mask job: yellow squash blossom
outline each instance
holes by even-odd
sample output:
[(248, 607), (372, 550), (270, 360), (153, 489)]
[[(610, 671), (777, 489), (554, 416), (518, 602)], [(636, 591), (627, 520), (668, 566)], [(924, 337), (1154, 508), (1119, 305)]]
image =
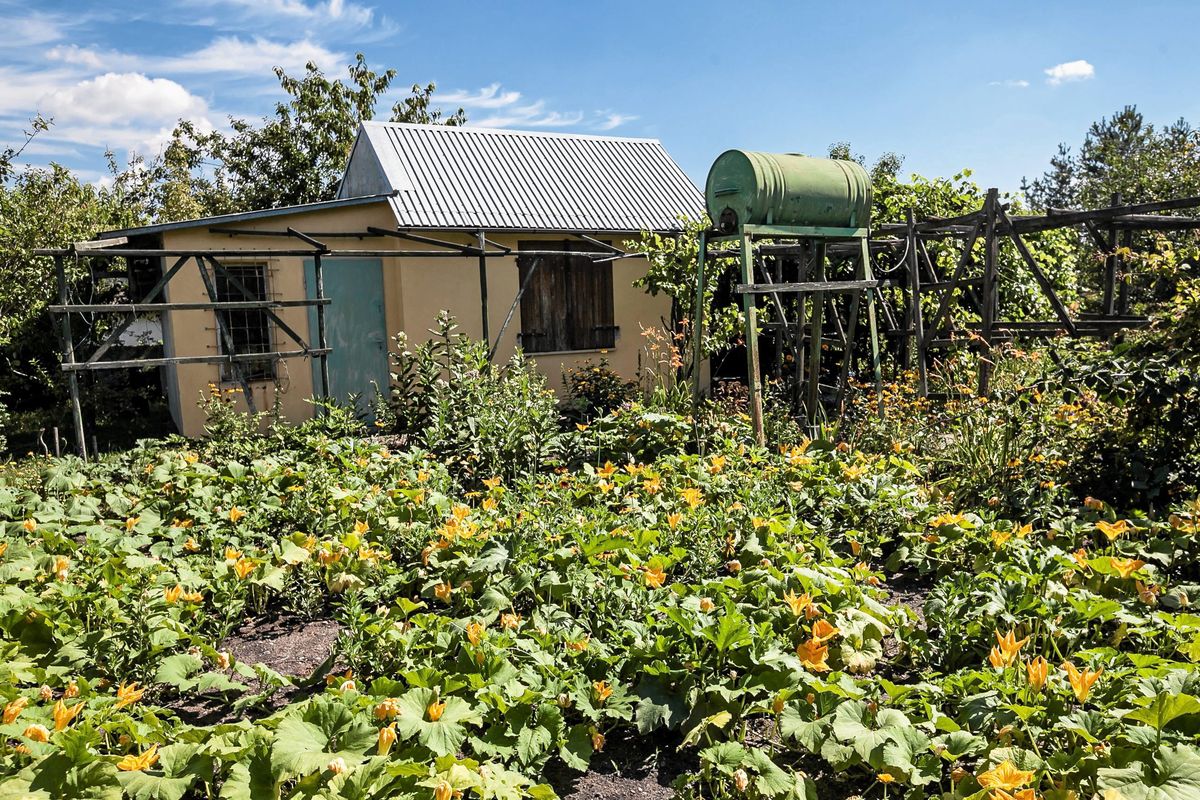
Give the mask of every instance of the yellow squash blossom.
[(195, 553), (200, 550), (200, 545), (194, 538), (189, 536), (183, 546), (186, 551)]
[(1080, 548), (1072, 553), (1072, 557), (1081, 570), (1085, 570), (1090, 568), (1088, 555), (1085, 549)]
[(242, 558), (243, 554), (242, 551), (232, 547), (227, 547), (225, 550), (224, 555), (226, 562), (231, 564)]
[(434, 588), (434, 594), (437, 599), (444, 603), (449, 603), (452, 597), (453, 589), (452, 585), (448, 582), (444, 582), (437, 584)]
[(1103, 520), (1095, 522), (1095, 527), (1111, 542), (1115, 540), (1122, 535), (1128, 532), (1131, 528), (1127, 520), (1122, 519), (1114, 523), (1110, 523)]
[(812, 639), (817, 642), (822, 644), (838, 635), (839, 630), (825, 619), (820, 619), (813, 625), (812, 632)]
[(702, 613), (711, 613), (715, 608), (715, 603), (710, 598), (704, 597), (699, 600), (699, 608)]
[(930, 527), (937, 528), (948, 526), (959, 526), (970, 523), (965, 514), (959, 513), (944, 513), (931, 519), (928, 523)]
[(73, 720), (82, 711), (85, 704), (81, 702), (72, 707), (68, 707), (62, 699), (55, 703), (52, 712), (56, 732), (67, 728)]
[(138, 684), (135, 682), (127, 685), (123, 683), (118, 687), (117, 698), (114, 708), (122, 708), (130, 705), (136, 702), (143, 696), (145, 688), (138, 688)]
[(36, 742), (45, 743), (49, 741), (50, 735), (50, 731), (43, 725), (35, 723), (26, 727), (22, 734), (22, 736)]
[(661, 588), (666, 580), (666, 574), (660, 566), (654, 566), (645, 568), (643, 573), (645, 585), (650, 588)]
[(721, 472), (725, 467), (727, 460), (725, 456), (721, 455), (715, 455), (711, 457), (708, 469), (709, 473), (715, 475)]
[(501, 627), (505, 629), (516, 629), (520, 624), (521, 620), (521, 616), (518, 614), (506, 612), (500, 616)]
[(568, 649), (574, 652), (583, 652), (588, 648), (590, 641), (590, 636), (585, 636), (578, 640), (569, 640), (565, 642), (567, 649)]
[(125, 522), (125, 527), (127, 532), (132, 530), (140, 521), (140, 517), (135, 516), (128, 518)]
[(676, 529), (683, 515), (677, 512), (674, 512), (667, 515), (667, 520), (671, 529)]
[(610, 461), (606, 461), (603, 467), (597, 469), (595, 474), (606, 480), (612, 477), (616, 470), (615, 466)]
[(812, 607), (812, 601), (810, 596), (807, 592), (799, 595), (789, 589), (783, 596), (784, 602), (794, 616), (798, 617), (807, 612)]
[(1020, 770), (1008, 759), (992, 769), (977, 776), (978, 784), (987, 789), (993, 789), (1012, 790), (1017, 789), (1027, 784), (1032, 780), (1034, 772)]
[(613, 688), (604, 680), (593, 682), (593, 696), (595, 697), (597, 704), (603, 704), (613, 693)]
[(826, 662), (828, 655), (828, 647), (813, 639), (798, 645), (797, 654), (803, 666), (814, 672), (824, 672), (830, 670)]
[(1109, 557), (1110, 564), (1118, 573), (1123, 578), (1129, 578), (1132, 574), (1145, 565), (1145, 562), (1139, 559), (1122, 559), (1114, 557)]
[(1015, 535), (1019, 538), (1025, 538), (1033, 532), (1033, 528), (1031, 523), (1027, 523), (1014, 530)]
[(241, 519), (246, 516), (246, 513), (235, 506), (236, 507), (231, 508), (228, 515), (231, 523), (236, 523)]
[(54, 561), (53, 572), (56, 580), (60, 581), (65, 581), (69, 572), (71, 561), (65, 556), (57, 556)]
[(37, 523), (35, 519), (31, 518), (27, 518), (23, 523), (23, 529), (28, 533), (34, 533), (37, 529)]
[(1092, 686), (1102, 673), (1103, 669), (1094, 671), (1085, 668), (1082, 672), (1070, 661), (1062, 663), (1062, 669), (1067, 672), (1072, 690), (1080, 703), (1086, 702)]
[(185, 592), (181, 597), (185, 602), (198, 604), (203, 602), (203, 594), (198, 591), (193, 591), (189, 592)]
[(153, 745), (147, 750), (137, 756), (131, 755), (127, 755), (117, 763), (117, 769), (123, 771), (142, 771), (151, 768), (159, 759), (158, 752), (158, 745)]
[(1103, 501), (1088, 495), (1084, 502), (1085, 507), (1091, 510), (1100, 511), (1104, 510), (1105, 504)]
[(694, 487), (690, 487), (679, 490), (680, 497), (688, 504), (689, 508), (694, 509), (701, 505), (704, 501), (703, 493), (698, 489)]
[(1003, 638), (998, 631), (994, 631), (998, 646), (992, 648), (989, 659), (993, 666), (1002, 668), (1012, 665), (1016, 660), (1020, 649), (1029, 641), (1029, 637), (1020, 640), (1016, 639), (1014, 630), (1010, 630)]
[(361, 535), (369, 532), (369, 525), (365, 521), (361, 520), (356, 520), (354, 527), (354, 533)]
[(603, 751), (606, 741), (605, 735), (593, 728), (590, 732), (591, 743), (594, 751), (599, 752)]
[(1157, 604), (1158, 600), (1158, 595), (1161, 591), (1160, 587), (1152, 585), (1148, 585), (1139, 580), (1134, 582), (1140, 602), (1152, 606)]
[(450, 800), (454, 797), (455, 791), (450, 783), (444, 780), (440, 780), (434, 788), (433, 796), (434, 800)]
[(2, 721), (5, 725), (13, 723), (17, 719), (29, 702), (28, 698), (24, 697), (19, 697), (5, 704), (3, 711)]
[(255, 571), (256, 567), (255, 563), (249, 559), (239, 558), (233, 565), (234, 571), (239, 579), (245, 580), (249, 575)]
[(482, 481), (486, 488), (490, 490), (494, 490), (500, 486), (502, 482), (502, 478), (498, 476), (493, 477)]
[(1009, 531), (993, 530), (990, 534), (994, 548), (1000, 549), (1011, 539), (1013, 534)]
[(446, 706), (446, 702), (435, 699), (427, 706), (426, 713), (429, 721), (436, 722), (440, 720), (444, 713)]
[(1040, 691), (1045, 685), (1048, 678), (1048, 662), (1041, 655), (1026, 664), (1028, 682), (1033, 689)]
[(401, 710), (398, 699), (394, 698), (387, 698), (375, 705), (373, 712), (374, 716), (377, 720), (384, 721), (392, 719), (399, 715)]
[(179, 600), (183, 593), (183, 587), (177, 583), (174, 587), (170, 587), (164, 588), (163, 592), (165, 601), (169, 604), (174, 604)]
[(478, 646), (482, 640), (484, 633), (484, 627), (479, 621), (472, 621), (466, 625), (466, 632), (468, 640), (473, 646)]
[(397, 736), (394, 724), (381, 728), (378, 734), (377, 745), (377, 755), (385, 755), (389, 752), (396, 740)]
[(989, 795), (988, 800), (1037, 800), (1037, 795), (1035, 790), (1031, 788), (1027, 788), (1018, 790), (1014, 793), (1010, 793), (1002, 789), (994, 789)]

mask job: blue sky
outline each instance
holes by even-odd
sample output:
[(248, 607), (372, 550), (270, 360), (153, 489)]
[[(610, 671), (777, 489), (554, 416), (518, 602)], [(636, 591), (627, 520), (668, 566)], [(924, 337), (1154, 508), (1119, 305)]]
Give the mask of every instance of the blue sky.
[(298, 0), (111, 0), (101, 3), (0, 0), (0, 22), (8, 34), (0, 56), (0, 144), (16, 143), (27, 119), (37, 111), (55, 118), (55, 127), (25, 152), (28, 163), (59, 161), (93, 180), (103, 177), (106, 147), (123, 160), (134, 150), (152, 156), (181, 115), (220, 129), (231, 116), (262, 117), (280, 96), (271, 68), (277, 64), (297, 73), (310, 58), (337, 75), (360, 49), (374, 67), (398, 70), (397, 85), (435, 80), (444, 105), (464, 105), (473, 124), (659, 138), (699, 185), (715, 155), (730, 147), (823, 155), (830, 142), (846, 140), (870, 159), (889, 149), (905, 156), (905, 171), (944, 176), (970, 166), (978, 183), (1015, 190), (1022, 176), (1040, 174), (1060, 140), (1076, 146), (1090, 122), (1134, 103), (1156, 124), (1183, 117), (1200, 124), (1195, 32), (1200, 26), (1200, 2), (1014, 1), (1002, 5), (861, 0), (857, 3), (612, 0), (601, 2)]

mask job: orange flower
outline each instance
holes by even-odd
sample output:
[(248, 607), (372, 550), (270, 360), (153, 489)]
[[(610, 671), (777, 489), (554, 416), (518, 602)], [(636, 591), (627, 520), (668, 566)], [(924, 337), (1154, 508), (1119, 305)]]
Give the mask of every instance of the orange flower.
[(385, 755), (389, 752), (396, 740), (397, 736), (394, 724), (381, 728), (378, 734), (377, 745), (377, 755)]
[(998, 644), (990, 652), (989, 659), (993, 666), (1000, 668), (1008, 667), (1016, 661), (1020, 649), (1029, 641), (1029, 637), (1020, 640), (1016, 639), (1014, 631), (1010, 630), (1003, 638), (998, 631), (994, 632)]
[(1103, 501), (1088, 495), (1084, 502), (1085, 507), (1091, 510), (1100, 511), (1104, 510), (1105, 504)]
[(1141, 559), (1121, 559), (1114, 557), (1109, 557), (1110, 565), (1119, 573), (1121, 577), (1127, 579), (1136, 571), (1146, 564)]
[(839, 634), (839, 630), (825, 619), (820, 619), (813, 625), (812, 632), (812, 639), (818, 643), (822, 644)]
[(798, 617), (805, 613), (812, 605), (812, 600), (808, 593), (797, 595), (790, 590), (784, 593), (783, 599), (785, 603), (791, 611), (794, 616)]
[(693, 487), (690, 487), (679, 490), (679, 494), (688, 506), (693, 510), (705, 502), (703, 494), (699, 489)]
[(398, 699), (394, 698), (386, 698), (378, 703), (374, 708), (373, 713), (375, 718), (380, 721), (384, 721), (392, 719), (399, 715), (401, 710)]
[(452, 585), (448, 582), (445, 581), (434, 586), (434, 594), (437, 599), (444, 603), (449, 603), (451, 599), (453, 591)]
[(1014, 793), (1010, 793), (1002, 789), (997, 788), (992, 791), (989, 796), (989, 800), (1037, 800), (1037, 795), (1035, 789), (1029, 788), (1019, 790)]
[(136, 702), (143, 696), (145, 688), (138, 688), (137, 682), (126, 685), (122, 683), (118, 688), (117, 694), (118, 698), (114, 708), (123, 708)]
[(63, 700), (58, 700), (54, 706), (52, 712), (56, 732), (65, 729), (83, 709), (85, 704), (81, 702), (72, 707), (68, 707)]
[(440, 780), (434, 788), (434, 800), (451, 800), (454, 796), (455, 792), (451, 784), (444, 780)]
[(177, 583), (174, 587), (164, 588), (163, 592), (165, 601), (169, 604), (174, 604), (179, 600), (183, 593), (183, 587)]
[(1103, 669), (1095, 671), (1085, 668), (1082, 672), (1070, 661), (1062, 663), (1062, 669), (1068, 673), (1069, 682), (1074, 693), (1080, 703), (1084, 703), (1089, 695), (1091, 688), (1103, 671)]
[(829, 670), (826, 660), (828, 656), (828, 647), (813, 639), (798, 646), (797, 653), (803, 666), (814, 672), (824, 672)]
[(197, 591), (192, 591), (190, 592), (185, 592), (181, 597), (185, 602), (198, 604), (203, 602), (203, 596), (201, 592)]
[(1029, 684), (1036, 690), (1040, 691), (1046, 684), (1048, 677), (1048, 663), (1043, 657), (1039, 656), (1027, 663), (1027, 676)]
[(726, 457), (722, 455), (715, 455), (711, 457), (708, 469), (709, 473), (715, 475), (721, 472), (725, 466), (727, 461)]
[(593, 693), (596, 700), (597, 704), (603, 704), (613, 693), (613, 689), (605, 680), (593, 682)]
[(231, 508), (228, 514), (230, 522), (235, 524), (242, 518), (246, 516), (246, 513), (235, 506), (236, 507)]
[(977, 776), (977, 780), (981, 786), (987, 789), (1013, 790), (1025, 785), (1033, 779), (1034, 772), (1020, 770), (1010, 761), (1006, 759), (996, 767)]
[(1135, 582), (1136, 590), (1140, 601), (1147, 605), (1156, 605), (1158, 601), (1158, 595), (1161, 591), (1160, 587), (1152, 585), (1148, 585), (1139, 580)]
[(568, 649), (574, 652), (582, 652), (586, 650), (590, 642), (590, 636), (585, 636), (578, 640), (569, 640), (565, 642), (567, 649)]
[(699, 610), (704, 613), (709, 613), (715, 609), (715, 603), (710, 598), (704, 597), (699, 600)]
[(159, 760), (158, 752), (158, 745), (153, 745), (147, 750), (137, 756), (127, 755), (117, 763), (117, 769), (123, 771), (142, 771), (151, 767)]
[(515, 629), (520, 625), (521, 617), (519, 614), (506, 612), (501, 615), (500, 619), (501, 627), (505, 629)]
[(65, 581), (67, 577), (70, 567), (70, 560), (65, 556), (57, 556), (54, 561), (53, 572), (56, 580), (61, 581)]
[(242, 558), (242, 551), (228, 546), (225, 550), (224, 555), (226, 562), (231, 563), (231, 564)]
[(612, 477), (616, 470), (615, 466), (613, 465), (611, 461), (606, 461), (603, 467), (596, 469), (596, 474), (606, 480)]
[(11, 724), (17, 719), (29, 702), (28, 698), (21, 696), (9, 702), (4, 706), (2, 720), (3, 724)]
[(37, 529), (37, 523), (35, 519), (31, 518), (27, 518), (23, 523), (22, 528), (28, 533), (34, 533)]
[(1072, 557), (1081, 570), (1085, 570), (1090, 568), (1087, 551), (1081, 547), (1072, 553)]
[(672, 529), (676, 528), (681, 520), (683, 515), (677, 512), (674, 512), (667, 515), (667, 520), (669, 525)]
[(199, 544), (193, 537), (189, 536), (183, 546), (186, 551), (196, 553), (200, 548)]
[(1110, 542), (1114, 541), (1120, 536), (1128, 532), (1131, 528), (1127, 520), (1122, 519), (1114, 523), (1110, 523), (1106, 521), (1102, 520), (1096, 522), (1095, 526)]
[(597, 752), (602, 752), (606, 742), (606, 737), (597, 730), (593, 728), (590, 732), (590, 736), (593, 750)]
[(650, 588), (661, 588), (666, 580), (666, 575), (661, 566), (652, 566), (645, 569), (643, 574), (644, 576), (645, 585)]
[(140, 517), (135, 516), (128, 518), (125, 522), (125, 527), (127, 532), (132, 530), (140, 521)]
[(434, 699), (427, 707), (426, 712), (429, 720), (435, 722), (440, 720), (445, 710), (446, 704), (445, 702)]
[(472, 645), (478, 646), (482, 640), (484, 633), (484, 627), (479, 621), (473, 621), (467, 624), (466, 629), (467, 638)]
[(233, 564), (234, 570), (239, 579), (245, 580), (249, 575), (255, 571), (256, 567), (253, 561), (244, 558), (240, 558)]
[(50, 735), (50, 731), (43, 725), (34, 723), (26, 727), (22, 734), (22, 736), (36, 742), (45, 743), (49, 741)]

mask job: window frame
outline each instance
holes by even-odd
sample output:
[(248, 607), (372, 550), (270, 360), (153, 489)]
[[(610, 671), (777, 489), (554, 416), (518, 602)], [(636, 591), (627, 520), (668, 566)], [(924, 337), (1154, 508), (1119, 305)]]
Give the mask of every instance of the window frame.
[[(275, 327), (265, 309), (214, 309), (214, 321), (216, 325), (217, 353), (226, 354), (223, 336), (216, 315), (223, 315), (237, 355), (274, 352), (276, 348)], [(269, 301), (271, 293), (270, 263), (261, 261), (239, 261), (220, 264), (226, 271), (253, 292), (261, 286), (260, 301)], [(246, 382), (273, 382), (277, 377), (277, 365), (274, 357), (238, 362)], [(213, 270), (213, 284), (218, 302), (240, 302), (248, 299), (221, 273)], [(220, 365), (221, 382), (237, 381), (238, 376), (226, 361)], [(258, 273), (252, 285), (245, 277), (252, 269)], [(258, 334), (250, 335), (256, 329)]]
[[(563, 240), (559, 241), (519, 240), (517, 246), (518, 285), (529, 283), (521, 299), (521, 329), (517, 336), (518, 345), (529, 355), (581, 352), (597, 352), (615, 348), (619, 338), (620, 329), (615, 320), (615, 290), (612, 261), (597, 263), (585, 256), (608, 251), (587, 241)], [(523, 256), (522, 250), (560, 250), (581, 255)], [(581, 314), (579, 300), (585, 295), (593, 304)], [(541, 259), (532, 277), (527, 273), (533, 259)], [(556, 323), (553, 330), (544, 330), (546, 318), (553, 318)], [(540, 337), (552, 337), (544, 346), (536, 346)], [(587, 325), (586, 331), (579, 329), (588, 322), (587, 316), (600, 324)], [(548, 291), (553, 291), (558, 298), (545, 296)], [(551, 276), (547, 268), (557, 271)], [(580, 269), (594, 270), (584, 274)]]

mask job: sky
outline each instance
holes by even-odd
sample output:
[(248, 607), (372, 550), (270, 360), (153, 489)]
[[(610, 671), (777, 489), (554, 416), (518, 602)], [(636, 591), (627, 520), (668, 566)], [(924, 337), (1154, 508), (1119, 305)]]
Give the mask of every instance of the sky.
[(870, 161), (888, 150), (904, 157), (904, 172), (947, 176), (969, 167), (977, 183), (1012, 191), (1044, 170), (1060, 141), (1077, 147), (1090, 123), (1135, 103), (1150, 122), (1200, 121), (1200, 59), (1195, 58), (1200, 1), (1148, 0), (1135, 4), (1105, 0), (1012, 0), (1004, 4), (885, 0), (855, 2), (654, 0), (464, 2), (460, 0), (109, 0), (99, 4), (72, 0), (0, 0), (0, 23), (7, 34), (0, 52), (0, 147), (21, 143), (29, 118), (38, 113), (55, 120), (22, 154), (26, 164), (62, 163), (92, 182), (106, 175), (106, 149), (122, 163), (133, 153), (156, 155), (180, 116), (207, 128), (226, 129), (229, 117), (260, 118), (282, 97), (271, 67), (299, 74), (308, 60), (339, 76), (360, 50), (374, 69), (395, 68), (394, 102), (411, 83), (436, 81), (440, 106), (465, 109), (471, 125), (657, 138), (700, 187), (715, 156), (731, 148), (824, 155), (830, 143), (845, 141)]

